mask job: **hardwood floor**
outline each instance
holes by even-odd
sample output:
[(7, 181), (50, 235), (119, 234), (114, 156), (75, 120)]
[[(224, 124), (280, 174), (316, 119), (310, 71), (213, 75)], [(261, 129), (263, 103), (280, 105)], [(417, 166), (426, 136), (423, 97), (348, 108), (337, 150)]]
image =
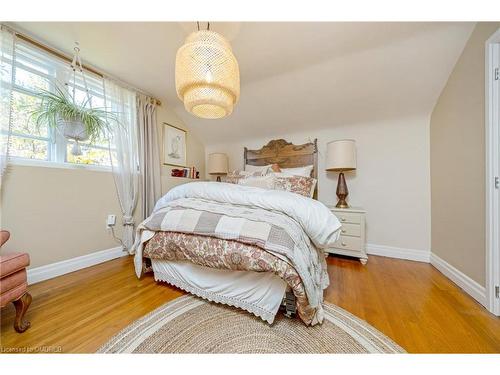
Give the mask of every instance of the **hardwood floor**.
[[(481, 353), (500, 352), (500, 319), (492, 315), (429, 264), (371, 256), (367, 266), (363, 266), (356, 260), (344, 258), (329, 257), (328, 262), (331, 284), (325, 294), (325, 299), (347, 310), (368, 322), (402, 346), (409, 352), (476, 352)], [(154, 281), (151, 275), (140, 280), (136, 279), (133, 269), (132, 258), (122, 258), (30, 286), (33, 301), (26, 317), (31, 321), (31, 328), (21, 335), (13, 330), (14, 308), (12, 304), (1, 310), (1, 327), (0, 346), (2, 352), (24, 351), (77, 352), (94, 352), (113, 335), (132, 322), (166, 302), (184, 294), (180, 290)]]

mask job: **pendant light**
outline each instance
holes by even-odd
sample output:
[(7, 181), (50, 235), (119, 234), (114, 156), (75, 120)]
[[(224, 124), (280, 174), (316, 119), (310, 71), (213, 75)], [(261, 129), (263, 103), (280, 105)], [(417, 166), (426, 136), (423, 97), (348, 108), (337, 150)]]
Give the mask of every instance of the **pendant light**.
[(187, 111), (198, 117), (208, 119), (215, 119), (222, 118), (231, 114), (240, 94), (240, 80), (238, 63), (232, 52), (229, 42), (220, 34), (210, 30), (209, 22), (206, 30), (199, 30), (190, 34), (186, 39), (184, 45), (179, 48), (176, 56), (175, 79), (177, 95), (182, 100)]

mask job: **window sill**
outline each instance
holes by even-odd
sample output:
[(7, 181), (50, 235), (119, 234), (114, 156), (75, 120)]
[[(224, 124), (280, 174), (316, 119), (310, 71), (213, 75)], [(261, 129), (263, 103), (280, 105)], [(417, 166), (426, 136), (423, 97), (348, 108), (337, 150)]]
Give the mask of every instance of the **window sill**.
[(9, 159), (9, 165), (28, 166), (35, 167), (54, 168), (63, 169), (80, 170), (84, 170), (106, 172), (112, 172), (112, 168), (107, 166), (92, 165), (86, 164), (64, 163), (52, 162), (41, 160), (27, 159), (13, 157)]

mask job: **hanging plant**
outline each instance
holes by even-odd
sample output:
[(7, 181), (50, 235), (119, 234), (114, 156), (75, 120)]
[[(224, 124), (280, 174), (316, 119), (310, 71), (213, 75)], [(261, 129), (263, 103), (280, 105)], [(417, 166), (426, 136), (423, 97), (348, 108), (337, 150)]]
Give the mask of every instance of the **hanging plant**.
[(87, 98), (82, 104), (77, 104), (70, 95), (63, 91), (60, 87), (56, 86), (55, 92), (43, 90), (36, 93), (36, 97), (40, 99), (40, 105), (30, 113), (30, 117), (35, 123), (37, 127), (47, 125), (50, 127), (58, 130), (67, 138), (75, 140), (74, 150), (73, 154), (82, 154), (77, 142), (89, 140), (93, 143), (100, 138), (106, 137), (110, 129), (110, 121), (117, 121), (116, 113), (107, 111), (103, 108), (92, 108), (88, 106), (90, 98)]
[[(107, 111), (105, 108), (94, 108), (92, 105), (92, 98), (89, 91), (84, 71), (79, 54), (80, 50), (76, 41), (73, 59), (69, 67), (73, 74), (72, 95), (66, 89), (62, 89), (56, 82), (55, 88), (55, 92), (44, 90), (39, 91), (34, 95), (40, 100), (40, 104), (35, 109), (30, 112), (30, 119), (34, 120), (37, 127), (45, 125), (58, 130), (68, 139), (74, 140), (75, 142), (71, 151), (73, 155), (81, 155), (82, 152), (78, 142), (88, 140), (93, 143), (100, 138), (106, 138), (109, 134), (111, 121), (118, 123), (117, 113)], [(81, 74), (86, 94), (87, 99), (78, 105), (75, 100), (76, 78), (77, 71)]]

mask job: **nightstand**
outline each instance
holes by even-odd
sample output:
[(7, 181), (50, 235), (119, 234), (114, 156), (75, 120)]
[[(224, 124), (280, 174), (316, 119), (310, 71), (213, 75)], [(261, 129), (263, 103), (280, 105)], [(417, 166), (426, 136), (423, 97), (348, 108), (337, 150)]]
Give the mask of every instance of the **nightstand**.
[(332, 248), (324, 249), (329, 254), (337, 254), (355, 257), (359, 258), (361, 263), (365, 265), (368, 259), (365, 248), (366, 239), (365, 234), (365, 217), (366, 211), (360, 208), (338, 208), (329, 206), (329, 208), (342, 224), (341, 232), (339, 240), (334, 245)]

